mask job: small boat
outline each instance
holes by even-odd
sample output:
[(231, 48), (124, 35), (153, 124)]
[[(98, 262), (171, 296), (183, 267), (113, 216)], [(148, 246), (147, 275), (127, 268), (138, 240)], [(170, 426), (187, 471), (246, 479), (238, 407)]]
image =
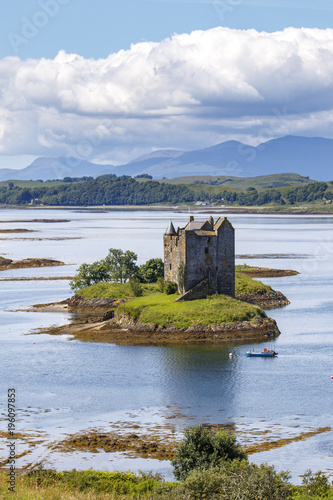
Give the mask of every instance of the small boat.
[(273, 350), (271, 350), (264, 348), (264, 350), (262, 351), (248, 351), (246, 352), (246, 356), (251, 357), (275, 357), (279, 354)]

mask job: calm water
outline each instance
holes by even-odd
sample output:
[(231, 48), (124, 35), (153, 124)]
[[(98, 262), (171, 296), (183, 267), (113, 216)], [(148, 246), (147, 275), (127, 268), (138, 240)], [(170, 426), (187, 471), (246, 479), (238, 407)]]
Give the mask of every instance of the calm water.
[[(0, 281), (1, 321), (0, 409), (5, 417), (7, 388), (15, 387), (18, 400), (18, 428), (35, 436), (37, 432), (46, 434), (49, 441), (54, 441), (66, 433), (93, 427), (110, 428), (117, 422), (133, 422), (151, 428), (157, 424), (178, 432), (186, 425), (202, 422), (235, 422), (241, 443), (294, 436), (321, 426), (332, 426), (333, 365), (332, 361), (333, 331), (333, 257), (332, 218), (324, 216), (258, 216), (230, 215), (230, 219), (236, 230), (236, 254), (275, 254), (285, 257), (277, 259), (239, 259), (238, 262), (300, 271), (298, 276), (262, 280), (287, 295), (291, 304), (283, 309), (268, 311), (277, 321), (282, 335), (268, 345), (280, 353), (277, 359), (249, 359), (244, 356), (250, 345), (134, 347), (74, 342), (63, 336), (26, 335), (38, 327), (69, 322), (67, 314), (25, 312), (21, 310), (33, 304), (58, 301), (72, 294), (67, 281)], [(115, 211), (95, 212), (71, 210), (1, 210), (0, 229), (26, 228), (35, 232), (0, 234), (0, 254), (11, 258), (38, 257), (59, 259), (66, 263), (66, 267), (17, 270), (2, 272), (0, 277), (43, 276), (71, 276), (82, 262), (91, 262), (103, 258), (110, 247), (135, 250), (140, 264), (152, 257), (163, 257), (162, 235), (170, 219), (177, 225), (184, 226), (189, 216), (185, 213), (130, 211)], [(298, 476), (308, 468), (333, 472), (333, 438), (330, 432), (268, 452), (252, 455), (251, 461), (274, 463), (278, 469), (291, 469), (294, 483), (300, 482)], [(45, 459), (46, 464), (61, 468), (97, 467), (101, 469), (136, 468), (155, 469), (171, 477), (171, 468), (168, 462), (129, 459), (119, 454), (52, 454), (44, 447), (17, 443), (22, 452), (30, 447), (31, 454), (21, 459), (21, 465)], [(67, 221), (53, 223), (31, 222), (35, 219), (63, 219)], [(0, 446), (0, 453), (6, 458), (5, 440)], [(0, 430), (6, 430), (6, 422), (3, 418)]]

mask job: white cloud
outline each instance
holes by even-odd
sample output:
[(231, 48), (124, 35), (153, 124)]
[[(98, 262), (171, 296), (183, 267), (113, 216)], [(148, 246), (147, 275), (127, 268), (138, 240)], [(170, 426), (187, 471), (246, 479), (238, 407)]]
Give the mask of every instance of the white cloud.
[(128, 50), (112, 54), (106, 59), (88, 59), (62, 51), (52, 60), (46, 59), (21, 61), (18, 57), (10, 57), (0, 60), (0, 153), (7, 154), (63, 155), (69, 154), (112, 163), (129, 159), (135, 154), (154, 149), (167, 147), (188, 149), (209, 145), (232, 137), (255, 144), (261, 140), (291, 133), (332, 137), (333, 79), (333, 30), (305, 29), (288, 28), (282, 32), (271, 33), (216, 28), (209, 30), (176, 35), (159, 43), (145, 42), (134, 45)]

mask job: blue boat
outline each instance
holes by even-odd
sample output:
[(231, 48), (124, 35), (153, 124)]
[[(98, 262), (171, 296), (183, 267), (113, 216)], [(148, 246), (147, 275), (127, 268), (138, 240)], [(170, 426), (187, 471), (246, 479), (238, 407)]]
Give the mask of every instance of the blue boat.
[(271, 357), (269, 358), (275, 357), (279, 354), (273, 350), (271, 350), (264, 348), (264, 350), (262, 351), (248, 351), (246, 352), (246, 356), (251, 357)]

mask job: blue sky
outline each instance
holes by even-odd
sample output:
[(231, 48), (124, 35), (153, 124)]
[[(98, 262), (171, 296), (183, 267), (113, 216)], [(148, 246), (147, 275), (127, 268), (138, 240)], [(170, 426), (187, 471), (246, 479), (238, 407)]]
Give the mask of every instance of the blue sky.
[(235, 138), (251, 145), (287, 134), (333, 137), (332, 117), (333, 51), (333, 2), (326, 0), (281, 1), (251, 0), (123, 0), (119, 2), (103, 0), (17, 0), (2, 3), (0, 22), (0, 168), (22, 168), (38, 156), (77, 156), (93, 161), (118, 164), (157, 148), (194, 149)]
[(54, 57), (60, 49), (87, 57), (100, 58), (122, 49), (128, 49), (132, 43), (143, 41), (160, 41), (177, 33), (188, 33), (197, 29), (205, 30), (218, 26), (225, 26), (237, 29), (255, 29), (259, 31), (278, 31), (288, 27), (333, 28), (333, 0), (274, 1), (228, 0), (124, 0), (120, 1), (96, 0), (65, 0), (57, 1), (57, 7), (53, 6), (54, 14), (50, 15), (47, 24), (38, 29), (37, 35), (31, 38), (28, 43), (19, 45), (19, 51), (14, 50), (8, 36), (11, 32), (20, 35), (26, 24), (26, 19), (32, 22), (36, 13), (43, 11), (41, 4), (52, 9), (53, 0), (16, 0), (12, 2), (3, 2), (1, 8), (0, 31), (2, 38), (0, 46), (0, 57), (11, 55), (18, 55), (22, 58)]

